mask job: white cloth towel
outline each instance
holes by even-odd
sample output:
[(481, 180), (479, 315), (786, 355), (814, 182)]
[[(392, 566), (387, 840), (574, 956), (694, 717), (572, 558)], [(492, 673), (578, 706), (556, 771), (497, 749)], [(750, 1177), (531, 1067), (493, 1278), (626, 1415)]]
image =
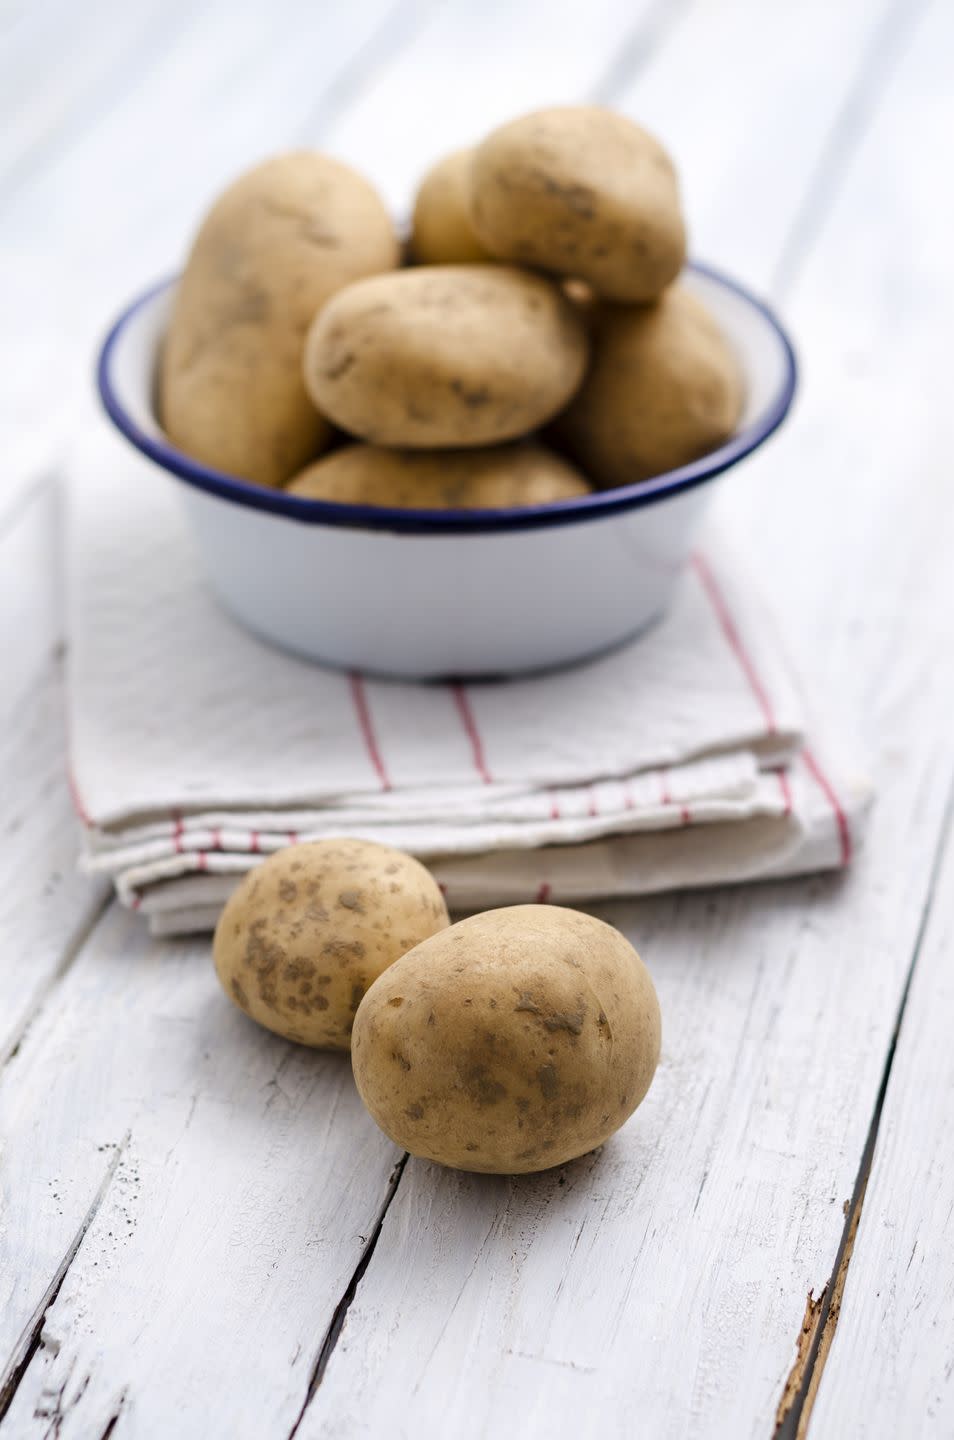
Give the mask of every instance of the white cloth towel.
[(95, 439), (75, 461), (68, 490), (69, 725), (73, 790), (84, 829), (83, 865), (113, 877), (121, 900), (141, 910), (161, 934), (208, 929), (241, 873), (293, 839), (355, 834), (410, 850), (430, 863), (454, 910), (537, 899), (563, 902), (812, 871), (848, 863), (869, 797), (867, 781), (816, 735), (806, 737), (802, 699), (781, 653), (766, 607), (721, 537), (707, 535), (667, 617), (632, 645), (574, 668), (521, 679), (467, 685), (398, 683), (323, 669), (268, 647), (240, 628), (208, 594), (177, 501), (176, 486), (100, 426)]

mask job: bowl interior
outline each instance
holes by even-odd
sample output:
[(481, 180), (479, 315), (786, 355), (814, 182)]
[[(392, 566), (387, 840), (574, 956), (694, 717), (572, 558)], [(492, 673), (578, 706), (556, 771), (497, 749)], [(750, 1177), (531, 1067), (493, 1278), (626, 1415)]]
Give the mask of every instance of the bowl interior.
[(738, 428), (729, 442), (695, 462), (648, 481), (542, 506), (492, 511), (417, 511), (342, 504), (307, 499), (253, 485), (199, 464), (170, 444), (158, 421), (156, 410), (157, 360), (173, 302), (175, 279), (162, 282), (140, 297), (120, 316), (102, 348), (98, 378), (101, 397), (114, 423), (139, 450), (189, 483), (235, 502), (286, 515), (304, 522), (419, 531), (517, 528), (600, 515), (645, 504), (716, 476), (761, 444), (779, 426), (790, 406), (797, 376), (794, 355), (786, 333), (768, 309), (733, 281), (702, 265), (691, 265), (684, 274), (684, 284), (708, 306), (735, 353), (745, 380), (745, 404)]

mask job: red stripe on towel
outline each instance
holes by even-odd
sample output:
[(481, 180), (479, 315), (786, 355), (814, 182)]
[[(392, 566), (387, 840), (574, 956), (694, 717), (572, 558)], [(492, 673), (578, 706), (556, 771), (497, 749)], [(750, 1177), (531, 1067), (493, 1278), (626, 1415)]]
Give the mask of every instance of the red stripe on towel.
[(81, 797), (73, 769), (68, 767), (67, 772), (68, 784), (73, 806), (78, 818), (85, 827), (92, 828), (93, 823)]
[(252, 830), (249, 835), (249, 848), (252, 853), (260, 853), (260, 839), (258, 830)]
[(770, 734), (776, 733), (777, 727), (772, 704), (733, 619), (715, 576), (702, 554), (697, 552), (692, 555), (692, 563), (708, 596), (724, 634), (746, 677), (754, 696), (760, 706)]
[(550, 898), (552, 891), (551, 885), (547, 882), (542, 882), (537, 892), (535, 903), (541, 904), (545, 904), (549, 903)]
[(801, 752), (807, 768), (826, 798), (832, 810), (839, 836), (842, 866), (847, 866), (850, 862), (853, 852), (853, 843), (848, 819), (835, 790), (831, 782), (810, 749), (806, 746)]
[(221, 831), (219, 828), (214, 828), (211, 833), (211, 841), (212, 847), (216, 850), (223, 850)]
[(793, 799), (790, 784), (786, 773), (783, 769), (776, 772), (779, 785), (783, 798), (785, 807), (784, 812), (785, 817), (791, 816), (793, 809)]
[[(668, 768), (660, 770), (660, 790), (662, 803), (667, 806), (672, 805), (673, 801), (669, 786), (669, 775)], [(692, 821), (691, 811), (683, 804), (680, 808), (680, 817), (683, 824), (688, 826)]]
[(391, 782), (384, 764), (375, 733), (363, 677), (356, 672), (352, 672), (349, 677), (352, 697), (359, 725), (369, 759), (379, 779), (383, 791), (392, 790)]
[(487, 767), (482, 740), (469, 699), (463, 686), (459, 683), (452, 686), (451, 690), (457, 711), (464, 729), (470, 742), (474, 766), (484, 784), (492, 784), (492, 777)]
[(557, 796), (551, 791), (551, 797), (550, 818), (553, 820), (559, 820), (561, 817), (561, 808)]

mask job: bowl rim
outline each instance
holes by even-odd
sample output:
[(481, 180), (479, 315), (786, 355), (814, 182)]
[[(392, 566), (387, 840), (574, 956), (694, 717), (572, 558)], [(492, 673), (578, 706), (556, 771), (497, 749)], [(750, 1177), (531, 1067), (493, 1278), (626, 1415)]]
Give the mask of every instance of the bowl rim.
[(118, 315), (101, 345), (96, 366), (96, 383), (100, 399), (110, 420), (132, 445), (153, 462), (195, 488), (232, 503), (307, 524), (411, 534), (471, 534), (531, 530), (600, 519), (658, 503), (716, 478), (761, 446), (778, 429), (791, 408), (798, 381), (798, 365), (792, 341), (770, 306), (720, 269), (693, 260), (685, 268), (715, 282), (743, 300), (772, 329), (782, 348), (785, 369), (778, 392), (755, 420), (732, 436), (726, 443), (697, 460), (647, 480), (540, 505), (503, 509), (469, 510), (428, 510), (326, 501), (294, 495), (242, 480), (196, 461), (164, 439), (158, 439), (144, 431), (119, 399), (112, 374), (115, 352), (122, 335), (138, 314), (178, 281), (179, 275), (164, 278), (135, 297)]

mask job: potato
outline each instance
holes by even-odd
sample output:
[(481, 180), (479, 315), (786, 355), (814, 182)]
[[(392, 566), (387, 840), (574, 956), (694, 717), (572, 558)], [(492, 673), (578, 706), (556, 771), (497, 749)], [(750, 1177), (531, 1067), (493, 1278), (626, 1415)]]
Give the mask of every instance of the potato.
[(584, 478), (567, 462), (539, 444), (518, 442), (485, 449), (438, 451), (392, 451), (364, 444), (349, 445), (315, 462), (290, 483), (288, 492), (310, 498), (357, 504), (432, 509), (475, 509), (532, 506), (591, 493)]
[(428, 264), (461, 263), (487, 261), (491, 257), (474, 232), (469, 210), (469, 170), (472, 154), (471, 148), (450, 153), (435, 164), (426, 174), (420, 184), (414, 205), (410, 250), (412, 258), (419, 263)]
[(213, 205), (200, 228), (178, 288), (161, 364), (160, 418), (172, 442), (198, 461), (240, 478), (272, 486), (281, 484), (323, 449), (331, 430), (307, 396), (300, 373), (304, 335), (318, 308), (348, 281), (396, 267), (399, 249), (394, 228), (378, 195), (362, 176), (322, 154), (302, 151), (281, 155), (258, 165), (230, 186)]
[(561, 1164), (600, 1145), (627, 1119), (648, 1091), (660, 1050), (660, 1013), (652, 981), (638, 954), (619, 932), (596, 918), (557, 906), (525, 905), (486, 912), (462, 921), (405, 954), (372, 985), (358, 1009), (352, 1037), (352, 1061), (359, 1092), (371, 1115), (390, 1138), (413, 1154), (461, 1169), (492, 1173), (530, 1172)]
[(718, 327), (701, 302), (678, 285), (666, 291), (655, 305), (640, 307), (603, 307), (598, 315), (593, 342), (594, 360), (584, 385), (554, 430), (595, 484), (609, 488), (659, 475), (700, 457), (726, 441), (734, 431), (742, 411), (743, 387), (738, 365)]
[(319, 312), (305, 342), (304, 381), (317, 406), (341, 427), (377, 445), (410, 448), (469, 447), (507, 441), (537, 428), (565, 405), (581, 382), (589, 354), (585, 326), (569, 300), (549, 281), (512, 267), (494, 265), (426, 266), (361, 280), (341, 291)]
[(596, 106), (551, 108), (526, 115), (492, 132), (474, 152), (470, 170), (470, 211), (476, 235), (493, 255), (587, 281), (602, 297), (625, 302), (650, 300), (675, 278), (685, 260), (686, 240), (675, 170), (665, 150), (652, 136), (623, 116)]
[(448, 925), (447, 909), (437, 884), (420, 863), (404, 853), (370, 842), (348, 838), (298, 844), (276, 853), (246, 875), (223, 909), (214, 935), (213, 956), (217, 975), (227, 995), (254, 1020), (290, 1040), (317, 1047), (348, 1049), (353, 1018), (367, 987), (400, 955)]

